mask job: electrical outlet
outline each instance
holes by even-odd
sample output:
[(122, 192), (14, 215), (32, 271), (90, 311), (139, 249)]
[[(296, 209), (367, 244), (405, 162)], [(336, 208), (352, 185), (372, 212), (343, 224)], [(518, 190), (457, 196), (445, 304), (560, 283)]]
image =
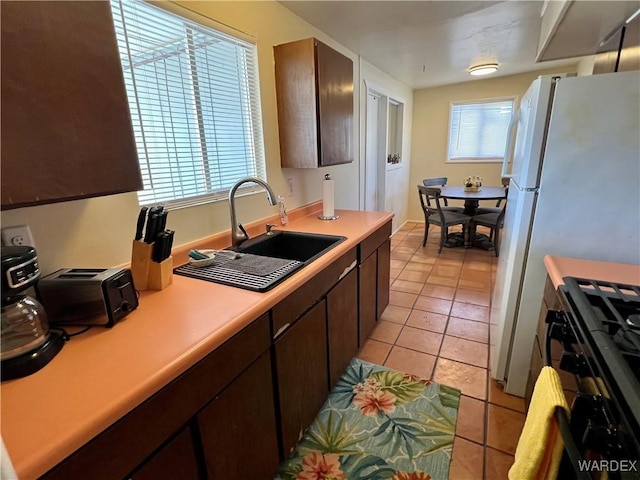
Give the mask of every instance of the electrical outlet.
[(27, 245), (35, 248), (35, 243), (29, 227), (28, 225), (19, 225), (17, 226), (6, 227), (1, 229), (2, 244), (6, 246), (16, 246)]
[(287, 181), (289, 191), (289, 195), (290, 197), (294, 195), (294, 182), (293, 178), (288, 178)]

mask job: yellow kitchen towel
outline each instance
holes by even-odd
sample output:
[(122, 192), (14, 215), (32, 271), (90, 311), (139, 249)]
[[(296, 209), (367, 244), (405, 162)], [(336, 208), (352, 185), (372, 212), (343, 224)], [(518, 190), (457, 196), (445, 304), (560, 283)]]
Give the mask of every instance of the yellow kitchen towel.
[(563, 450), (563, 443), (555, 416), (556, 407), (562, 407), (568, 412), (568, 406), (558, 374), (553, 368), (546, 366), (542, 370), (536, 382), (524, 426), (516, 449), (514, 463), (509, 471), (509, 480), (539, 480), (556, 479)]

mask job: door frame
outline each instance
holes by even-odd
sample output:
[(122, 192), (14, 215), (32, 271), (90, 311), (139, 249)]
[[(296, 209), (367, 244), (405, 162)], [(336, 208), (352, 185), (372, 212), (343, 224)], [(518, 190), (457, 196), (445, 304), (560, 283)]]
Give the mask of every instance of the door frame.
[[(364, 210), (368, 187), (367, 180), (367, 169), (374, 168), (376, 172), (376, 187), (377, 191), (376, 200), (376, 210), (385, 211), (386, 195), (386, 158), (388, 131), (388, 109), (389, 97), (385, 90), (364, 78), (365, 92), (364, 151), (363, 171), (364, 173), (364, 192), (362, 209)], [(369, 117), (368, 113), (369, 103), (369, 95), (373, 95), (379, 97), (380, 101), (378, 106), (377, 127), (373, 133), (369, 127)], [(367, 154), (367, 146), (369, 143), (370, 135), (376, 135), (377, 154), (375, 159), (371, 159)]]

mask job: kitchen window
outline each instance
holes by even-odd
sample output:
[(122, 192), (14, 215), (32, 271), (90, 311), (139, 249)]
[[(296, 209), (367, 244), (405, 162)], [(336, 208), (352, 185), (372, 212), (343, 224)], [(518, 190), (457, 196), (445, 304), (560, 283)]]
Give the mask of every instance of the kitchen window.
[(453, 102), (450, 106), (450, 115), (448, 153), (447, 162), (452, 163), (466, 163), (499, 162), (503, 160), (509, 124), (513, 113), (515, 98), (502, 99), (468, 102)]
[[(266, 180), (264, 151), (262, 133), (256, 47), (251, 38), (243, 34), (231, 35), (227, 26), (215, 29), (138, 0), (110, 0), (113, 14), (144, 187), (138, 194), (140, 205), (163, 203), (169, 209), (209, 202), (225, 198), (229, 190), (241, 177), (253, 176)], [(250, 191), (258, 187), (252, 186), (243, 190)]]

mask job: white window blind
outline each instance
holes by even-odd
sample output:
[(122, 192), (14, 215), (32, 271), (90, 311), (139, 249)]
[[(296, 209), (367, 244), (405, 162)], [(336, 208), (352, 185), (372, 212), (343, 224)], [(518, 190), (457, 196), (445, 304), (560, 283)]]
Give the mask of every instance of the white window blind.
[(242, 177), (255, 176), (266, 180), (260, 108), (256, 48), (253, 43), (204, 26), (138, 0), (111, 0), (112, 9), (144, 186), (144, 190), (138, 193), (140, 205), (161, 203), (170, 208), (197, 204), (225, 198), (229, 189)]
[(448, 161), (456, 162), (473, 162), (502, 161), (506, 143), (508, 127), (511, 120), (514, 104), (514, 99), (507, 100), (478, 102), (456, 102), (451, 104), (448, 155)]

